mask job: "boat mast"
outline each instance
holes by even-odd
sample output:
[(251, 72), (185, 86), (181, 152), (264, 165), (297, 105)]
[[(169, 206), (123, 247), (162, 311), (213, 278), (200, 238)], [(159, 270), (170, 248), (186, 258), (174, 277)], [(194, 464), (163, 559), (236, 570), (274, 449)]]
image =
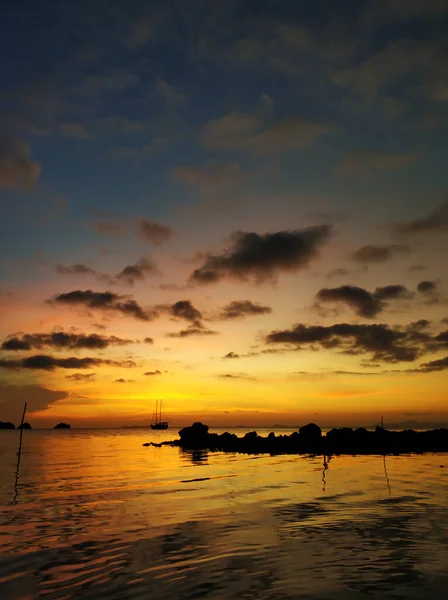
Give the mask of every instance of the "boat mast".
[(160, 400), (160, 423), (162, 420), (162, 400)]

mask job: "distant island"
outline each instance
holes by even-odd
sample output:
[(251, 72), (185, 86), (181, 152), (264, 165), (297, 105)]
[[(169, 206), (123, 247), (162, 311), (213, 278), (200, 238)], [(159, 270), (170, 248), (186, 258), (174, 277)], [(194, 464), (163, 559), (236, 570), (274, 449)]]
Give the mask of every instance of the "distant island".
[(55, 425), (53, 429), (71, 429), (71, 428), (70, 424), (69, 424), (62, 422)]
[(31, 425), (27, 422), (22, 423), (24, 424), (18, 426), (18, 429), (28, 429), (28, 430), (32, 429)]
[(0, 429), (15, 429), (15, 428), (14, 424), (10, 422), (6, 422), (0, 421)]
[(399, 431), (390, 431), (378, 425), (373, 432), (363, 428), (354, 429), (348, 428), (333, 429), (323, 436), (320, 427), (312, 422), (289, 435), (276, 435), (273, 431), (266, 437), (259, 436), (256, 431), (249, 432), (242, 437), (227, 432), (220, 434), (208, 432), (209, 427), (197, 421), (192, 426), (183, 428), (178, 432), (181, 439), (159, 443), (149, 442), (142, 446), (159, 446), (166, 445), (177, 446), (187, 450), (204, 450), (245, 453), (250, 454), (307, 454), (328, 456), (342, 454), (375, 454), (379, 455), (433, 452), (448, 452), (448, 429), (442, 428), (424, 431), (417, 431), (410, 429)]

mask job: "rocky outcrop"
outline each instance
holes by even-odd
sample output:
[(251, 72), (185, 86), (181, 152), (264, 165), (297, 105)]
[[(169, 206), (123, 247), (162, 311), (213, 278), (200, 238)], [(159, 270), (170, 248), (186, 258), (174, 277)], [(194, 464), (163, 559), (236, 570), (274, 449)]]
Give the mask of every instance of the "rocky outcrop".
[(62, 422), (55, 425), (54, 429), (71, 429), (71, 426), (69, 424)]
[[(294, 432), (290, 435), (276, 435), (272, 432), (266, 437), (259, 436), (255, 431), (247, 433), (242, 437), (226, 432), (222, 434), (210, 433), (207, 425), (197, 422), (178, 431), (180, 439), (159, 444), (177, 446), (187, 450), (218, 450), (228, 452), (237, 452), (254, 454), (265, 453), (273, 455), (280, 454), (314, 454), (318, 455), (351, 454), (390, 454), (436, 452), (448, 452), (448, 429), (438, 429), (418, 432), (413, 430), (391, 431), (378, 427), (373, 432), (363, 428), (354, 429), (349, 428), (333, 429), (324, 436), (317, 424), (311, 423), (300, 428), (298, 432)], [(157, 445), (151, 443), (143, 445)]]
[(21, 425), (19, 425), (18, 429), (28, 429), (28, 430), (32, 429), (31, 425), (27, 422), (25, 422)]
[(14, 424), (10, 422), (6, 422), (0, 421), (0, 429), (15, 429), (15, 428)]

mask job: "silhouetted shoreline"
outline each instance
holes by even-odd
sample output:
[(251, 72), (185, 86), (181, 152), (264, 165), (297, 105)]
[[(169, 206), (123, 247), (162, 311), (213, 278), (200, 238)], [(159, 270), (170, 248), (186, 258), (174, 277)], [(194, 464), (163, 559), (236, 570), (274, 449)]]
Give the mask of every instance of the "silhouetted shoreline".
[(186, 450), (203, 450), (258, 454), (311, 454), (315, 455), (354, 454), (401, 454), (431, 452), (448, 452), (448, 429), (438, 429), (423, 431), (408, 430), (398, 431), (389, 431), (381, 427), (376, 427), (375, 431), (369, 431), (364, 428), (353, 429), (349, 428), (332, 429), (323, 437), (320, 427), (312, 423), (304, 426), (290, 435), (276, 435), (272, 432), (266, 437), (259, 436), (255, 431), (247, 433), (242, 437), (227, 432), (220, 434), (208, 432), (208, 426), (198, 422), (178, 431), (180, 439), (158, 443), (150, 442), (142, 445), (159, 447), (165, 445), (181, 447)]

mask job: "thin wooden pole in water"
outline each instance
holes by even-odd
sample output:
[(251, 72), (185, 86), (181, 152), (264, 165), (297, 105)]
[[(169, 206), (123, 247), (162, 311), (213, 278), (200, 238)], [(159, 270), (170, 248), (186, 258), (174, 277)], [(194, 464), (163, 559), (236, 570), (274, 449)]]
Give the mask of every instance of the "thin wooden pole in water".
[(20, 464), (22, 446), (23, 426), (25, 416), (27, 407), (27, 402), (25, 402), (21, 421), (19, 428), (20, 428), (20, 435), (19, 446), (17, 454), (17, 463), (15, 477), (15, 490), (14, 503), (18, 502), (17, 501), (18, 491), (18, 483)]

